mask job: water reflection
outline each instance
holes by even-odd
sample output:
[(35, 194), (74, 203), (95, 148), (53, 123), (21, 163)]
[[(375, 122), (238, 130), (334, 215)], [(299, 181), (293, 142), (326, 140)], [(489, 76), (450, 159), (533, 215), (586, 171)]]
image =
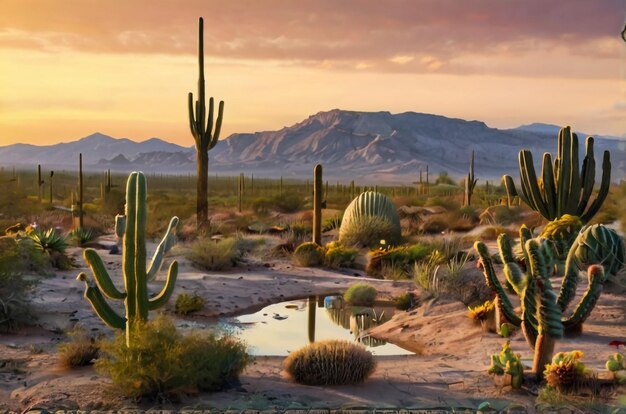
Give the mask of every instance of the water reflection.
[(225, 321), (229, 329), (235, 329), (235, 334), (245, 341), (254, 355), (286, 355), (291, 351), (316, 340), (335, 339), (344, 339), (358, 341), (378, 355), (403, 355), (412, 353), (397, 346), (373, 338), (365, 334), (368, 329), (388, 321), (396, 310), (390, 306), (376, 306), (372, 308), (353, 307), (346, 304), (341, 296), (311, 297), (304, 299), (278, 303), (268, 306), (257, 313), (236, 317)]

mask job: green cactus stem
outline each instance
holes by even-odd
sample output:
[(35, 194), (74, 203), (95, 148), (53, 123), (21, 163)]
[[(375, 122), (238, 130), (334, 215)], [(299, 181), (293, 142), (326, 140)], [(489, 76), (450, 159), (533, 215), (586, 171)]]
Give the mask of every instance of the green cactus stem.
[(322, 184), (323, 176), (322, 165), (316, 164), (314, 168), (314, 185), (313, 208), (313, 228), (312, 241), (318, 245), (322, 245), (321, 235), (322, 219)]
[(536, 175), (532, 154), (527, 149), (519, 152), (519, 169), (522, 193), (518, 193), (512, 178), (508, 176), (503, 177), (510, 205), (513, 197), (517, 196), (534, 210), (538, 212), (545, 218), (551, 221), (559, 218), (565, 214), (579, 216), (583, 223), (588, 223), (597, 212), (608, 195), (611, 171), (610, 153), (605, 151), (603, 157), (601, 185), (596, 198), (590, 203), (595, 181), (595, 163), (593, 147), (594, 140), (589, 136), (586, 141), (586, 152), (581, 169), (579, 172), (578, 139), (577, 135), (572, 133), (570, 127), (560, 129), (558, 137), (557, 156), (553, 163), (551, 154), (545, 153), (543, 157), (542, 170), (540, 180)]
[(605, 280), (606, 280), (604, 269), (601, 265), (593, 265), (588, 267), (588, 286), (581, 299), (571, 315), (562, 321), (566, 330), (573, 332), (580, 332), (582, 329), (582, 325), (589, 315), (595, 306), (603, 290)]
[[(128, 179), (126, 197), (126, 214), (123, 220), (125, 227), (123, 234), (123, 256), (122, 265), (125, 291), (120, 291), (114, 284), (101, 259), (95, 250), (85, 248), (84, 257), (93, 274), (95, 281), (90, 280), (85, 273), (80, 273), (77, 278), (85, 283), (85, 297), (91, 304), (94, 310), (107, 325), (113, 328), (122, 329), (126, 328), (126, 340), (129, 347), (132, 340), (131, 336), (134, 324), (148, 319), (148, 312), (164, 305), (172, 294), (177, 276), (178, 265), (175, 260), (170, 265), (166, 281), (160, 293), (153, 298), (149, 298), (147, 285), (149, 272), (158, 270), (157, 260), (153, 259), (150, 269), (146, 270), (146, 258), (145, 229), (147, 218), (146, 198), (147, 189), (145, 175), (140, 172), (132, 172)], [(115, 300), (124, 300), (126, 314), (122, 316), (112, 309), (104, 297)], [(159, 246), (163, 246), (163, 252), (168, 244), (168, 238), (178, 222), (178, 218), (174, 217), (170, 222), (167, 233)], [(158, 247), (155, 256), (162, 258), (158, 253)]]
[(476, 185), (478, 180), (475, 178), (474, 171), (474, 152), (473, 149), (471, 153), (470, 164), (470, 168), (465, 181), (465, 191), (464, 206), (471, 206), (471, 199)]
[(212, 96), (209, 100), (208, 118), (206, 109), (205, 98), (204, 60), (203, 43), (203, 18), (199, 18), (198, 46), (198, 64), (199, 68), (198, 91), (198, 98), (195, 102), (195, 107), (194, 109), (193, 94), (189, 91), (188, 100), (189, 126), (195, 141), (197, 157), (197, 225), (200, 229), (208, 224), (208, 152), (217, 144), (221, 130), (224, 106), (224, 102), (220, 100), (217, 119), (214, 126), (214, 100)]

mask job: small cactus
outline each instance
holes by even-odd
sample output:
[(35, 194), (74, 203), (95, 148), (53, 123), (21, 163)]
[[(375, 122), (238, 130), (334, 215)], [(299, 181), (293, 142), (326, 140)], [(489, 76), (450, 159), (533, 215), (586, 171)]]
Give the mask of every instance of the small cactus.
[(511, 378), (511, 387), (514, 389), (520, 389), (523, 384), (524, 374), (523, 369), (523, 365), (521, 361), (521, 355), (513, 353), (509, 346), (511, 342), (507, 341), (499, 354), (495, 354), (491, 356), (491, 365), (488, 370), (488, 374), (499, 375), (509, 375)]
[(382, 239), (388, 243), (394, 245), (398, 243), (401, 237), (400, 220), (396, 208), (388, 197), (383, 194), (370, 191), (361, 194), (351, 202), (344, 212), (341, 225), (339, 232), (339, 241), (347, 245), (361, 244), (364, 245), (378, 245)]

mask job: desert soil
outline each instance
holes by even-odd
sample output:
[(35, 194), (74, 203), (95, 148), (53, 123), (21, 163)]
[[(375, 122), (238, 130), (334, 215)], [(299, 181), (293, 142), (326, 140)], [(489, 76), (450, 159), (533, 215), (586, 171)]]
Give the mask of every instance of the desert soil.
[[(94, 313), (83, 296), (83, 283), (75, 280), (79, 271), (87, 271), (79, 248), (69, 251), (80, 267), (43, 280), (33, 293), (32, 302), (38, 325), (13, 334), (0, 336), (0, 409), (23, 410), (38, 408), (76, 410), (105, 410), (126, 408), (149, 409), (225, 409), (380, 408), (474, 408), (487, 399), (495, 409), (524, 407), (523, 412), (543, 411), (536, 403), (536, 390), (514, 391), (486, 373), (490, 355), (499, 351), (505, 340), (473, 323), (467, 318), (467, 309), (462, 303), (443, 300), (424, 300), (419, 308), (397, 314), (392, 320), (372, 330), (370, 334), (417, 352), (409, 356), (378, 356), (376, 372), (363, 384), (354, 386), (320, 387), (304, 386), (289, 382), (282, 369), (282, 357), (259, 356), (241, 375), (239, 383), (222, 392), (180, 396), (178, 401), (155, 403), (139, 403), (116, 394), (108, 379), (97, 374), (91, 366), (67, 371), (59, 367), (57, 345), (66, 339), (64, 332), (77, 324), (95, 332), (112, 333)], [(413, 283), (368, 279), (361, 270), (339, 271), (295, 267), (286, 261), (252, 262), (229, 271), (213, 272), (199, 271), (182, 257), (176, 257), (180, 264), (179, 277), (174, 296), (184, 292), (197, 294), (205, 298), (206, 306), (195, 318), (202, 321), (221, 316), (231, 316), (250, 312), (279, 301), (342, 292), (352, 283), (365, 280), (376, 286), (382, 298), (391, 298), (414, 288)], [(584, 361), (589, 368), (604, 372), (604, 361), (616, 350), (606, 344), (615, 339), (626, 340), (626, 300), (623, 295), (604, 293), (586, 324), (584, 333), (574, 338), (567, 338), (557, 343), (556, 351), (579, 349), (585, 353)], [(626, 389), (606, 389), (600, 398), (594, 399), (596, 405), (619, 406)], [(120, 266), (122, 256), (108, 254), (106, 250), (99, 250), (105, 264), (121, 285)], [(520, 333), (511, 338), (512, 349), (521, 353), (524, 363), (531, 364), (532, 353)], [(165, 275), (160, 275), (152, 288), (158, 289)], [(111, 244), (113, 239), (104, 237), (102, 244)], [(579, 294), (585, 289), (585, 283), (581, 283)]]

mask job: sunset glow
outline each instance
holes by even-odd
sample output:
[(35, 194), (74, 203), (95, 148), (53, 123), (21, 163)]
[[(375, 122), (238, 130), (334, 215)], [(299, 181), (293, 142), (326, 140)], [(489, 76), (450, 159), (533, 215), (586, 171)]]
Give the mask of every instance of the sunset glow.
[(226, 101), (222, 138), (234, 133), (279, 129), (320, 111), (335, 108), (354, 110), (402, 112), (413, 111), (484, 121), (490, 126), (504, 128), (535, 122), (569, 125), (588, 133), (626, 136), (626, 43), (619, 37), (626, 11), (624, 1), (539, 1), (517, 2), (497, 0), (470, 2), (442, 1), (277, 1), (94, 1), (4, 1), (0, 18), (0, 146), (18, 142), (45, 144), (73, 140), (97, 131), (113, 136), (141, 140), (156, 136), (188, 147), (194, 144), (187, 125), (186, 93), (197, 90), (197, 18), (204, 16), (207, 95)]

